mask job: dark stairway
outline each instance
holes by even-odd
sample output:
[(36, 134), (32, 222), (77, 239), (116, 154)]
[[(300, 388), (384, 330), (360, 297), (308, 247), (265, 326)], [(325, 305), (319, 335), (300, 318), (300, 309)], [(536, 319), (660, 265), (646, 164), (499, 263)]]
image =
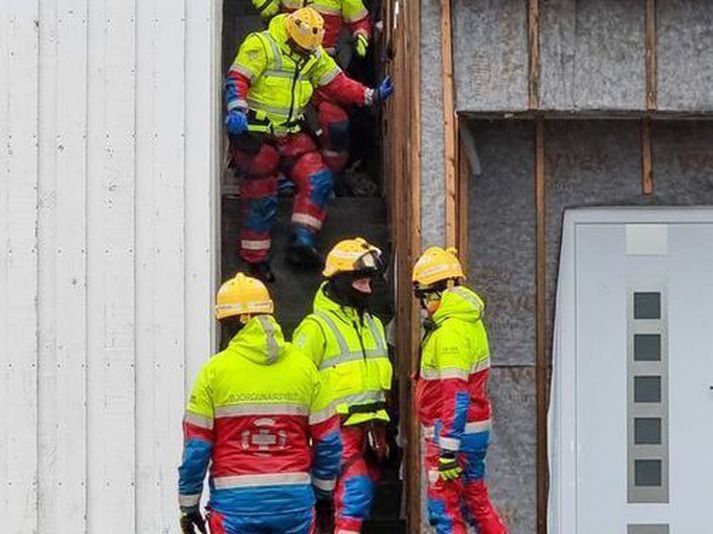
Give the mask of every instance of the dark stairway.
[[(294, 329), (304, 316), (311, 311), (313, 297), (321, 281), (321, 273), (294, 272), (284, 261), (289, 229), (292, 199), (281, 199), (278, 220), (273, 231), (273, 254), (272, 265), (277, 281), (268, 287), (276, 304), (276, 316), (289, 340)], [(324, 254), (338, 241), (345, 238), (361, 236), (383, 249), (385, 265), (390, 264), (390, 246), (386, 206), (382, 198), (358, 198), (338, 197), (331, 201), (326, 222), (318, 242), (319, 250)], [(406, 531), (399, 520), (401, 485), (398, 479), (398, 460), (396, 459), (385, 470), (379, 487), (371, 520), (364, 529), (365, 533), (387, 533), (394, 534)], [(243, 268), (238, 254), (239, 209), (240, 201), (233, 187), (224, 187), (222, 199), (222, 269), (224, 279)], [(386, 324), (392, 317), (393, 287), (390, 280), (375, 284), (374, 312)]]

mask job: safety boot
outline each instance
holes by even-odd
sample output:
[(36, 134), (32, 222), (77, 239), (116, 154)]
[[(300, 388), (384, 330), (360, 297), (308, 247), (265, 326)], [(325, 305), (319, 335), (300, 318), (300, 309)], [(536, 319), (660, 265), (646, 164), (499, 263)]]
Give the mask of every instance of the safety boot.
[(252, 277), (256, 278), (266, 283), (274, 283), (276, 279), (271, 269), (270, 262), (266, 260), (266, 261), (251, 263), (247, 263), (247, 267), (248, 275)]
[(314, 238), (312, 232), (307, 228), (296, 226), (290, 238), (286, 257), (286, 261), (294, 268), (315, 271), (321, 269), (324, 263), (323, 259), (314, 246)]

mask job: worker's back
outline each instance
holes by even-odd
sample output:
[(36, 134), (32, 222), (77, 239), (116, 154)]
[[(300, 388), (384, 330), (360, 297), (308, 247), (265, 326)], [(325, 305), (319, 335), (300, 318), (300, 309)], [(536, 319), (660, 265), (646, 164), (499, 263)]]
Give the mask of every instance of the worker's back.
[[(314, 502), (310, 471), (312, 461), (309, 420), (311, 410), (315, 418), (319, 392), (319, 375), (312, 362), (285, 343), (280, 327), (272, 317), (264, 315), (253, 318), (232, 340), (227, 348), (212, 358), (201, 371), (188, 405), (186, 424), (190, 426), (194, 423), (212, 426), (211, 509), (223, 514), (263, 514), (304, 510), (312, 507)], [(200, 442), (202, 432), (208, 432), (207, 428), (195, 428), (196, 436), (187, 428), (187, 448), (193, 436)], [(191, 466), (184, 463), (182, 469), (190, 470)]]

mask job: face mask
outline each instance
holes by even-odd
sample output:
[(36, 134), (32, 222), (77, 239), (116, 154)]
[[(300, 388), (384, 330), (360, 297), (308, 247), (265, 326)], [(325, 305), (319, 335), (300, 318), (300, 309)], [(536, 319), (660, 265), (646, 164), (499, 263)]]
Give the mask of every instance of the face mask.
[(360, 310), (365, 310), (370, 305), (372, 291), (371, 284), (371, 278), (365, 277), (363, 273), (356, 275), (352, 273), (341, 273), (333, 277), (330, 282), (329, 289), (332, 296), (341, 304), (356, 308)]

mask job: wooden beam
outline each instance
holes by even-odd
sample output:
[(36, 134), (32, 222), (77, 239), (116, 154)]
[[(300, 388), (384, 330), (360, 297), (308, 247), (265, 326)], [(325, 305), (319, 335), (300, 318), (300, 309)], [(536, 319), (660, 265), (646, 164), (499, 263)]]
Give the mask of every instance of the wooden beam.
[(441, 0), (441, 49), (442, 71), (442, 91), (444, 127), (445, 204), (446, 218), (446, 246), (457, 246), (457, 205), (456, 160), (457, 132), (454, 99), (452, 43), (451, 0)]
[(548, 479), (547, 441), (547, 417), (548, 365), (546, 347), (546, 257), (545, 234), (546, 215), (545, 202), (545, 147), (543, 118), (538, 117), (535, 122), (535, 178), (536, 232), (536, 395), (537, 417), (537, 530), (538, 534), (547, 534), (547, 501)]
[(540, 97), (540, 54), (539, 31), (539, 0), (528, 0), (528, 46), (529, 54), (528, 77), (529, 109), (534, 110), (539, 109)]
[[(459, 140), (457, 156), (458, 165), (457, 182), (457, 246), (459, 257), (467, 277), (469, 264), (468, 255), (469, 233), (468, 219), (469, 203), (469, 191), (471, 171), (470, 165), (462, 136), (459, 135)], [(466, 119), (459, 117), (458, 124), (458, 132), (467, 127)]]
[(653, 111), (657, 109), (657, 51), (656, 28), (656, 0), (645, 0), (645, 45), (646, 67), (646, 110)]
[[(409, 260), (408, 270), (400, 276), (410, 282), (408, 274), (421, 250), (421, 191), (421, 153), (420, 54), (420, 0), (402, 2), (406, 14), (405, 43), (408, 60), (407, 64), (410, 75), (409, 108), (409, 128), (410, 136), (408, 157), (410, 157), (409, 172), (410, 191), (408, 195), (410, 211)], [(410, 374), (404, 387), (409, 388), (410, 404), (410, 422), (407, 437), (408, 441), (407, 458), (407, 485), (408, 511), (407, 532), (421, 532), (421, 447), (420, 430), (416, 417), (416, 397), (411, 388)], [(407, 348), (410, 354), (410, 364), (411, 374), (417, 369), (420, 340), (420, 316), (418, 304), (413, 297), (409, 286), (410, 307), (408, 311), (408, 331)]]
[(653, 194), (654, 190), (652, 156), (651, 123), (650, 118), (644, 118), (641, 122), (641, 169), (642, 175), (641, 179), (642, 193), (647, 196)]

